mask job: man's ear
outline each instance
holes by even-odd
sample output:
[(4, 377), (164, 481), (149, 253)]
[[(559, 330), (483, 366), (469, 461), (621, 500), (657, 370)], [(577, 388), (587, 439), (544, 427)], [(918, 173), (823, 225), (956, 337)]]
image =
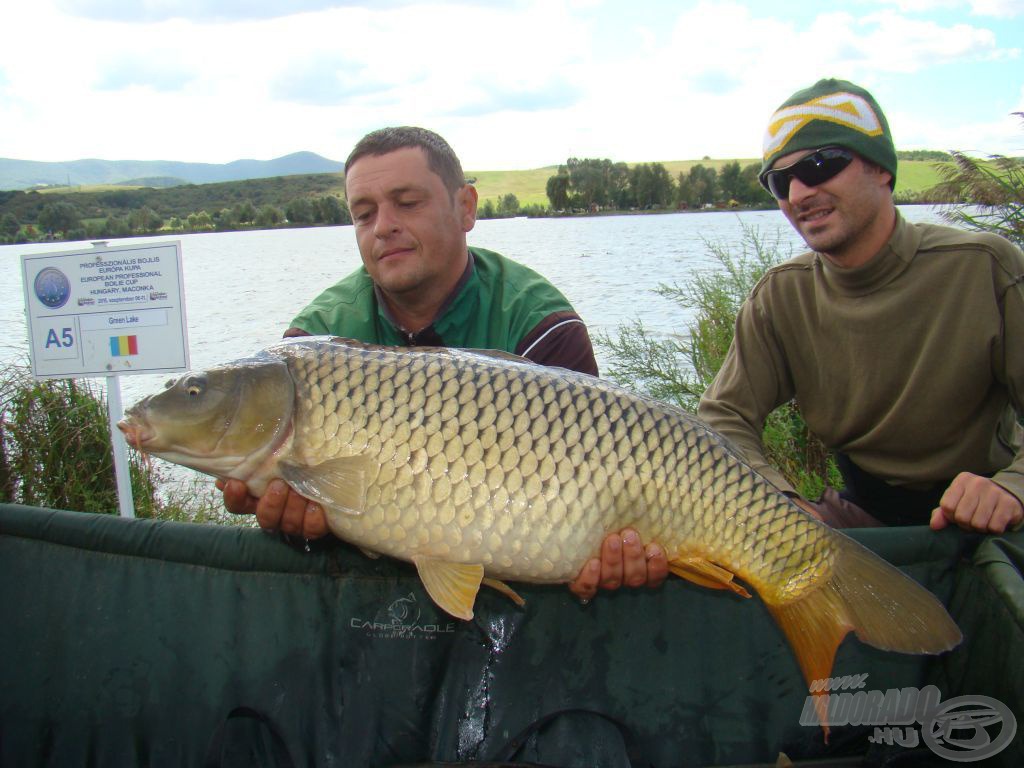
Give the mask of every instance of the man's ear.
[(886, 170), (880, 165), (876, 163), (862, 159), (862, 162), (866, 172), (877, 174), (879, 178), (879, 185), (884, 184), (891, 189), (895, 188), (892, 173)]
[(460, 217), (464, 232), (468, 232), (473, 229), (475, 225), (477, 212), (478, 194), (475, 188), (472, 184), (466, 183), (456, 192), (455, 201), (456, 208)]

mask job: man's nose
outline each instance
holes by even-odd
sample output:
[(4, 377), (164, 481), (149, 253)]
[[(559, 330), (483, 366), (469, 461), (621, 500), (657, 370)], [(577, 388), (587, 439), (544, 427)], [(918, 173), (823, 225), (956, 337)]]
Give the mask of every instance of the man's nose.
[(374, 225), (374, 234), (378, 237), (386, 237), (398, 231), (399, 227), (398, 221), (391, 206), (387, 205), (383, 205), (378, 208)]
[(798, 203), (806, 199), (815, 193), (816, 187), (804, 184), (795, 176), (791, 176), (790, 179), (788, 201), (791, 204)]

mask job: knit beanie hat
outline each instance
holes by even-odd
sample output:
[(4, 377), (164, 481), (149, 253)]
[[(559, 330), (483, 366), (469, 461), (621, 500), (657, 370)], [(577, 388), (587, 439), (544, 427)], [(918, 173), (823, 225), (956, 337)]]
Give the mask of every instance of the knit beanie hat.
[(880, 107), (868, 91), (848, 81), (824, 78), (808, 88), (798, 91), (780, 106), (771, 118), (764, 137), (761, 180), (778, 157), (799, 150), (817, 149), (829, 146), (840, 146), (848, 149), (888, 171), (892, 177), (891, 187), (895, 185), (897, 158), (887, 121)]

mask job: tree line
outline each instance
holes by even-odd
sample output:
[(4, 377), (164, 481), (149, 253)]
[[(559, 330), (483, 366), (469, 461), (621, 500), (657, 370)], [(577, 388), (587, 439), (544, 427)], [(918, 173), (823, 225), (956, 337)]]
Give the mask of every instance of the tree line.
[(773, 198), (762, 188), (757, 179), (760, 165), (755, 162), (742, 167), (738, 160), (727, 163), (719, 169), (699, 162), (673, 178), (662, 163), (640, 163), (631, 167), (623, 162), (613, 162), (609, 159), (569, 158), (547, 182), (546, 193), (552, 209), (557, 211), (614, 209), (618, 210), (695, 209), (718, 206), (768, 207), (774, 204)]
[(122, 215), (113, 214), (94, 220), (83, 220), (81, 211), (71, 202), (61, 201), (43, 204), (34, 222), (23, 224), (14, 213), (6, 212), (0, 219), (0, 239), (10, 243), (36, 239), (41, 235), (59, 235), (66, 240), (127, 237), (164, 231), (179, 232), (233, 231), (248, 228), (272, 228), (285, 225), (294, 226), (335, 225), (352, 223), (347, 208), (337, 197), (327, 196), (313, 199), (299, 198), (288, 203), (284, 209), (267, 203), (258, 209), (249, 201), (211, 213), (205, 210), (190, 213), (183, 217), (173, 215), (166, 219), (147, 205)]
[[(342, 174), (308, 174), (252, 180), (160, 188), (133, 188), (74, 192), (0, 191), (0, 243), (26, 242), (52, 238), (69, 240), (100, 239), (169, 232), (195, 232), (347, 224), (351, 221), (343, 195)], [(742, 164), (735, 160), (717, 167), (706, 159), (673, 176), (661, 162), (632, 165), (607, 159), (569, 158), (545, 184), (549, 205), (522, 205), (512, 192), (480, 203), (478, 218), (534, 217), (607, 210), (676, 210), (715, 207), (772, 208), (775, 202), (757, 181), (759, 163)], [(901, 160), (928, 160), (948, 167), (953, 160), (948, 153), (922, 150), (897, 153)], [(899, 202), (943, 202), (946, 195), (927, 190), (919, 192), (901, 192)]]
[(17, 191), (0, 192), (0, 242), (24, 242), (50, 238), (70, 240), (110, 238), (168, 232), (228, 231), (240, 229), (347, 224), (352, 222), (347, 207), (341, 196), (342, 181), (339, 174), (310, 174), (285, 177), (165, 188), (145, 188), (61, 193), (57, 192)]

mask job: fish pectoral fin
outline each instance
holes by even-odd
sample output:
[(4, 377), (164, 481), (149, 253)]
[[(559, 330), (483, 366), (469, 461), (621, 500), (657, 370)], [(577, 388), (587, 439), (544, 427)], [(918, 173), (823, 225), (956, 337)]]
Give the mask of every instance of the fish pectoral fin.
[(496, 579), (486, 577), (482, 579), (482, 583), (487, 586), (492, 588), (501, 593), (513, 601), (517, 606), (522, 607), (525, 605), (525, 600), (504, 582)]
[(367, 557), (375, 560), (381, 557), (380, 553), (361, 547), (359, 547), (360, 551)]
[(735, 575), (731, 572), (702, 558), (696, 557), (684, 557), (670, 560), (668, 564), (670, 572), (700, 586), (713, 589), (729, 590), (745, 598), (751, 598), (750, 593), (741, 585), (734, 581)]
[(440, 607), (451, 615), (464, 620), (472, 620), (474, 602), (484, 575), (484, 568), (480, 563), (471, 564), (455, 563), (428, 556), (417, 555), (412, 558), (422, 582), (432, 600)]
[(328, 460), (314, 466), (285, 463), (278, 464), (282, 478), (300, 494), (326, 507), (357, 516), (364, 512), (366, 491), (370, 471), (370, 461), (366, 456), (358, 455)]

